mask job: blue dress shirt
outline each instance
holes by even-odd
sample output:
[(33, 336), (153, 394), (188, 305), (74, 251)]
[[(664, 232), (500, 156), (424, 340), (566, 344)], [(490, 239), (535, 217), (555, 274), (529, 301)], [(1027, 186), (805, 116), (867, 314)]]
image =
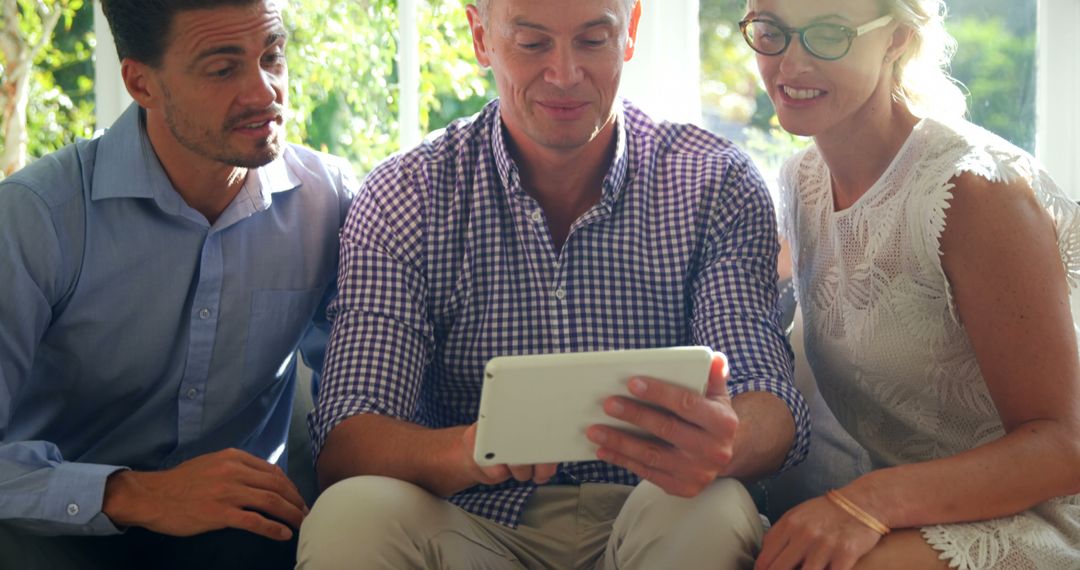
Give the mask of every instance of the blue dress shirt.
[(317, 369), (326, 333), (325, 306), (335, 292), (338, 234), (357, 186), (344, 162), (290, 144), (278, 161), (249, 172), (245, 186), (214, 224), (186, 204), (170, 183), (146, 136), (142, 111), (134, 104), (103, 137), (79, 142), (38, 161), (0, 183), (0, 521), (47, 534), (107, 534), (119, 531), (100, 510), (107, 476), (119, 469), (162, 470), (201, 455), (233, 446), (281, 465), (291, 411), (297, 346), (314, 349), (304, 357)]

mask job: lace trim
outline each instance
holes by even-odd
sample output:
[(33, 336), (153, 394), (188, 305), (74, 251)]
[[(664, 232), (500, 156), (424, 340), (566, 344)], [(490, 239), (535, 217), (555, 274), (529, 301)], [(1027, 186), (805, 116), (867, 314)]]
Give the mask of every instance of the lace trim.
[(1021, 154), (996, 135), (970, 124), (946, 124), (926, 119), (924, 128), (945, 131), (928, 137), (933, 143), (923, 155), (934, 162), (930, 169), (945, 172), (945, 179), (922, 202), (925, 217), (929, 252), (937, 252), (937, 262), (931, 264), (939, 271), (944, 284), (949, 311), (956, 323), (960, 324), (959, 314), (956, 308), (951, 284), (940, 265), (940, 240), (946, 224), (946, 211), (953, 196), (953, 179), (961, 174), (969, 173), (996, 183), (1006, 184), (1022, 180), (1030, 186), (1037, 200), (1050, 215), (1054, 222), (1060, 256), (1066, 273), (1066, 278), (1074, 298), (1080, 286), (1080, 206), (1067, 197), (1030, 155)]
[(939, 559), (949, 562), (949, 567), (964, 570), (1074, 570), (1080, 561), (1076, 534), (1080, 511), (1080, 497), (1074, 495), (1056, 498), (1016, 515), (976, 522), (929, 526), (920, 529), (923, 537), (932, 548), (941, 553)]
[(938, 558), (939, 560), (948, 561), (948, 567), (960, 570), (979, 570), (989, 567), (987, 560), (991, 559), (995, 561), (999, 558), (1002, 548), (996, 545), (1001, 543), (992, 542), (977, 551), (976, 555), (972, 556), (969, 549), (961, 548), (952, 534), (942, 526), (921, 528), (921, 533), (924, 539), (933, 549), (941, 553)]

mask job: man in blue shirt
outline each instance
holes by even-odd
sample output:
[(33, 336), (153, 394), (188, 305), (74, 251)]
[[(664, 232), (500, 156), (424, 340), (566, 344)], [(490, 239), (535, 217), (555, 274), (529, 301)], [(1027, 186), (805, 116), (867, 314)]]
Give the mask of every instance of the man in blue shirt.
[(292, 567), (294, 536), (308, 508), (282, 469), (295, 382), (297, 348), (318, 369), (327, 328), (324, 308), (335, 291), (338, 233), (356, 188), (347, 165), (284, 141), (286, 35), (278, 2), (271, 0), (148, 2), (144, 0), (104, 0), (103, 7), (117, 42), (125, 85), (136, 102), (101, 138), (77, 143), (40, 160), (0, 183), (0, 504), (0, 568), (201, 568)]
[[(805, 403), (791, 384), (792, 360), (776, 307), (777, 231), (767, 188), (746, 155), (728, 141), (692, 126), (656, 122), (616, 95), (623, 62), (631, 58), (641, 5), (634, 0), (485, 0), (467, 8), (478, 62), (492, 69), (500, 97), (474, 117), (458, 121), (414, 149), (390, 158), (369, 174), (343, 228), (339, 296), (331, 308), (334, 324), (318, 404), (310, 419), (320, 481), (328, 487), (302, 526), (298, 568), (749, 568), (762, 537), (762, 524), (741, 480), (758, 478), (801, 461), (809, 438)], [(584, 435), (597, 445), (597, 462), (481, 467), (472, 458), (484, 362), (501, 355), (660, 347), (705, 344), (728, 357), (715, 365), (706, 396), (641, 378), (605, 402), (605, 411), (659, 436), (660, 442), (593, 425)]]

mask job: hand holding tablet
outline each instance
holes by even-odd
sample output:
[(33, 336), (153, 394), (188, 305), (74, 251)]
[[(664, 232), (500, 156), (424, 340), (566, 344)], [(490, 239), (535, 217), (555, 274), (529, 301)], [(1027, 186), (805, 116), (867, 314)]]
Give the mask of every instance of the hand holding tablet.
[(604, 412), (604, 401), (615, 395), (631, 396), (627, 386), (631, 378), (648, 377), (700, 394), (705, 392), (713, 361), (713, 352), (705, 346), (503, 357), (492, 358), (486, 368), (473, 458), (478, 465), (522, 465), (595, 460), (598, 446), (586, 437), (586, 429), (597, 424), (608, 425), (644, 438), (651, 438), (641, 428), (615, 418)]

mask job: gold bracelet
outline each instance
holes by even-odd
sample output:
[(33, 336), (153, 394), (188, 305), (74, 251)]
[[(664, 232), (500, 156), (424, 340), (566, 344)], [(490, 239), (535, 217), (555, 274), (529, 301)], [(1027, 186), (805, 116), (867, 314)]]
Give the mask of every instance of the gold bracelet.
[(857, 520), (882, 536), (884, 536), (890, 532), (889, 528), (873, 516), (866, 512), (835, 490), (831, 490), (826, 493), (826, 498), (835, 505), (843, 510)]

